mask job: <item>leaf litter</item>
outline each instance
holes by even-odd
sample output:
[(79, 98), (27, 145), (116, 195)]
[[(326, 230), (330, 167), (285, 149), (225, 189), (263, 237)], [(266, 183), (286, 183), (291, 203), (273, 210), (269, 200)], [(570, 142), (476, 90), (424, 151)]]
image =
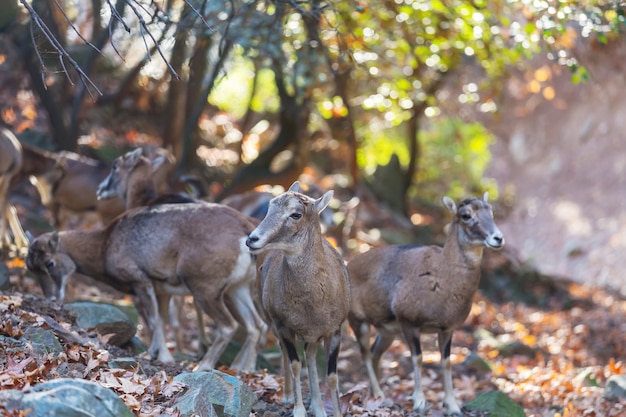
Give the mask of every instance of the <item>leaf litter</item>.
[[(604, 398), (604, 387), (609, 377), (625, 373), (626, 302), (605, 290), (568, 283), (568, 293), (582, 302), (572, 308), (555, 304), (549, 308), (541, 308), (521, 302), (494, 301), (479, 292), (464, 327), (455, 333), (452, 346), (453, 377), (456, 397), (463, 405), (486, 391), (499, 389), (522, 406), (528, 417), (619, 416), (626, 415), (626, 401)], [(192, 362), (169, 369), (142, 356), (135, 359), (145, 365), (132, 370), (112, 368), (108, 365), (113, 358), (130, 356), (128, 351), (106, 345), (107, 338), (91, 337), (42, 299), (15, 291), (10, 294), (0, 293), (0, 336), (3, 342), (0, 351), (0, 388), (5, 389), (22, 389), (59, 377), (84, 378), (113, 390), (138, 417), (179, 416), (178, 411), (171, 406), (173, 399), (185, 390), (185, 386), (172, 380), (178, 372), (191, 370)], [(357, 416), (413, 416), (411, 397), (413, 384), (408, 350), (399, 337), (381, 359), (385, 399), (370, 398), (367, 379), (353, 334), (345, 327), (339, 364), (339, 378), (341, 386), (341, 406), (344, 413)], [(282, 403), (282, 372), (261, 371), (238, 376), (256, 394), (258, 401), (251, 414), (256, 416), (290, 414), (290, 408)], [(441, 404), (443, 396), (438, 350), (434, 338), (423, 337), (425, 395), (430, 404), (426, 416), (444, 416)], [(38, 355), (26, 341), (25, 332), (29, 327), (41, 327), (73, 335), (67, 343), (61, 333), (63, 352)], [(471, 364), (470, 358), (476, 355), (488, 365), (482, 369)], [(0, 405), (0, 416), (10, 416)], [(23, 342), (13, 347), (9, 340)], [(309, 395), (306, 379), (303, 385)], [(30, 288), (28, 293), (38, 292)], [(192, 327), (194, 323), (182, 325)]]

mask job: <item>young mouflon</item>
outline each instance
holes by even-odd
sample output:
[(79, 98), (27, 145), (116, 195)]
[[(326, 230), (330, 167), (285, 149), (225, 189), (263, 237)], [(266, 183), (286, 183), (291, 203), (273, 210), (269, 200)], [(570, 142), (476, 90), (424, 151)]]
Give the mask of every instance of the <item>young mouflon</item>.
[[(505, 242), (503, 235), (495, 224), (492, 207), (485, 192), (483, 199), (473, 198), (465, 199), (457, 205), (451, 198), (443, 197), (443, 203), (453, 216), (444, 246), (388, 246), (376, 248), (355, 256), (347, 262), (352, 289), (352, 304), (348, 321), (355, 334), (365, 363), (373, 396), (380, 398), (385, 397), (379, 385), (379, 364), (381, 356), (391, 344), (398, 333), (402, 333), (410, 349), (414, 371), (415, 387), (412, 397), (414, 410), (422, 412), (427, 408), (427, 403), (421, 384), (422, 353), (420, 343), (420, 333), (437, 333), (443, 372), (444, 398), (443, 402), (447, 414), (461, 416), (461, 411), (453, 393), (450, 357), (452, 334), (465, 320), (469, 314), (473, 297), (479, 285), (481, 261), (484, 248), (501, 249)], [(369, 348), (370, 325), (374, 326), (377, 332), (375, 342)]]
[(263, 311), (279, 341), (283, 357), (283, 367), (285, 374), (284, 396), (286, 402), (294, 402), (293, 417), (306, 417), (306, 412), (302, 397), (300, 375), (302, 365), (296, 349), (296, 340), (304, 341), (311, 396), (311, 409), (316, 417), (326, 416), (321, 397), (317, 374), (316, 353), (321, 341), (324, 345), (327, 362), (327, 382), (330, 388), (335, 417), (340, 416), (338, 382), (336, 370), (340, 344), (340, 329), (348, 314), (350, 302), (349, 280), (343, 259), (322, 234), (319, 214), (330, 202), (333, 192), (328, 191), (318, 199), (314, 199), (299, 192), (299, 183), (295, 182), (288, 191), (272, 199), (266, 217), (249, 236), (247, 242), (250, 252), (258, 256), (257, 265), (259, 269), (258, 284)]

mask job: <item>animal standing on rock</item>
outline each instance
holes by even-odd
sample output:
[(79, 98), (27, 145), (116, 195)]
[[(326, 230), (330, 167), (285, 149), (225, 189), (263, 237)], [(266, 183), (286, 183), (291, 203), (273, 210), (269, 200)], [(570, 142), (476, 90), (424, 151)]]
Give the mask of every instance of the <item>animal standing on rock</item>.
[[(38, 275), (44, 274), (53, 278), (67, 276), (57, 270), (53, 275), (48, 269), (56, 267), (55, 261), (59, 254), (65, 254), (73, 263), (77, 272), (111, 285), (115, 288), (135, 295), (152, 332), (152, 341), (149, 351), (151, 355), (163, 362), (172, 362), (173, 358), (167, 347), (155, 285), (171, 293), (192, 293), (196, 301), (216, 324), (218, 336), (195, 370), (209, 370), (214, 368), (238, 326), (235, 316), (246, 326), (247, 337), (231, 367), (244, 371), (253, 370), (256, 362), (256, 349), (264, 324), (255, 308), (250, 287), (256, 276), (255, 262), (245, 245), (246, 237), (255, 228), (245, 217), (230, 207), (207, 203), (165, 204), (133, 209), (118, 217), (107, 228), (91, 231), (67, 231), (47, 233), (40, 236), (31, 243), (26, 263), (29, 269)], [(65, 262), (64, 269), (73, 266)], [(57, 287), (61, 287), (64, 282), (56, 282)]]
[(294, 417), (303, 417), (307, 415), (303, 403), (300, 376), (302, 366), (296, 348), (296, 342), (299, 338), (304, 344), (311, 394), (311, 408), (316, 417), (326, 416), (321, 397), (316, 364), (316, 354), (321, 341), (325, 349), (327, 364), (327, 382), (330, 388), (335, 416), (340, 416), (338, 380), (336, 369), (340, 345), (341, 326), (347, 316), (350, 306), (350, 288), (346, 267), (340, 255), (322, 235), (319, 214), (330, 202), (333, 192), (329, 191), (316, 200), (298, 192), (300, 184), (296, 181), (287, 192), (272, 199), (266, 216), (249, 237), (246, 243), (253, 254), (258, 254), (259, 282), (262, 307), (280, 344), (285, 375), (284, 397), (286, 402), (293, 402), (295, 384), (295, 404), (293, 412)]
[[(415, 387), (412, 397), (414, 411), (423, 412), (427, 405), (421, 382), (422, 354), (420, 340), (420, 333), (437, 333), (443, 372), (444, 398), (443, 402), (447, 414), (461, 417), (461, 410), (454, 397), (450, 361), (451, 341), (454, 330), (463, 324), (471, 309), (473, 297), (478, 288), (483, 248), (501, 249), (506, 241), (495, 223), (492, 206), (488, 202), (488, 192), (482, 199), (472, 198), (464, 200), (457, 206), (451, 198), (443, 197), (443, 203), (453, 216), (444, 246), (390, 246), (375, 248), (353, 257), (347, 264), (352, 287), (352, 307), (348, 318), (357, 340), (365, 363), (373, 395), (378, 398), (384, 397), (378, 381), (380, 377), (379, 364), (381, 356), (392, 343), (397, 333), (402, 332), (410, 349), (414, 373)], [(370, 324), (377, 329), (376, 339), (369, 351)]]

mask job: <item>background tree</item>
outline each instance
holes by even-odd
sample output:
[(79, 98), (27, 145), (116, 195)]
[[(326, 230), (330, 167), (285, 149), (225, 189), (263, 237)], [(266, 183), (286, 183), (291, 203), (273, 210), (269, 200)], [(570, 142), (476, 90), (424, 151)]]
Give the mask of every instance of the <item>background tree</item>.
[[(434, 179), (420, 159), (424, 144), (442, 149), (440, 154), (468, 166), (484, 164), (490, 136), (461, 117), (446, 122), (444, 109), (448, 101), (477, 107), (480, 112), (496, 112), (499, 81), (506, 71), (541, 50), (571, 69), (575, 83), (589, 78), (582, 64), (568, 52), (578, 38), (593, 36), (606, 43), (624, 27), (624, 7), (616, 2), (567, 2), (405, 1), (348, 2), (330, 1), (206, 1), (192, 0), (160, 2), (145, 0), (92, 1), (88, 4), (46, 0), (23, 1), (13, 21), (4, 25), (20, 48), (34, 88), (47, 112), (51, 133), (57, 148), (74, 149), (79, 136), (88, 132), (87, 115), (92, 108), (139, 111), (149, 116), (164, 144), (171, 147), (180, 161), (180, 171), (196, 171), (207, 180), (226, 184), (218, 198), (265, 183), (288, 184), (302, 171), (309, 158), (313, 130), (319, 128), (319, 115), (335, 139), (348, 143), (347, 174), (355, 184), (361, 168), (370, 173), (396, 153), (401, 177), (399, 196), (391, 206), (407, 213), (407, 198), (415, 198), (421, 181)], [(262, 117), (279, 126), (275, 135), (260, 148), (256, 157), (242, 164), (243, 140), (240, 144), (238, 160), (226, 169), (211, 167), (198, 158), (196, 150), (208, 142), (199, 122), (214, 113), (215, 93), (241, 65), (253, 74), (232, 82), (246, 82), (248, 94), (243, 97), (242, 136)], [(471, 179), (459, 178), (459, 183), (482, 189), (480, 169), (468, 169)], [(454, 141), (428, 141), (437, 131), (459, 138), (463, 145), (455, 154)], [(273, 98), (259, 105), (260, 97), (270, 91)], [(13, 12), (15, 3), (4, 0)]]

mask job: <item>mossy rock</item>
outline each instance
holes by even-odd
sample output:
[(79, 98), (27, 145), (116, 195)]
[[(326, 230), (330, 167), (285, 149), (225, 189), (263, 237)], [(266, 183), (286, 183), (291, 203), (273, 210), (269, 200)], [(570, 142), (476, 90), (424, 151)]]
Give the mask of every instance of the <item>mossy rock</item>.
[(477, 412), (482, 417), (527, 417), (522, 407), (513, 401), (500, 391), (491, 391), (480, 395), (464, 407), (468, 410)]

